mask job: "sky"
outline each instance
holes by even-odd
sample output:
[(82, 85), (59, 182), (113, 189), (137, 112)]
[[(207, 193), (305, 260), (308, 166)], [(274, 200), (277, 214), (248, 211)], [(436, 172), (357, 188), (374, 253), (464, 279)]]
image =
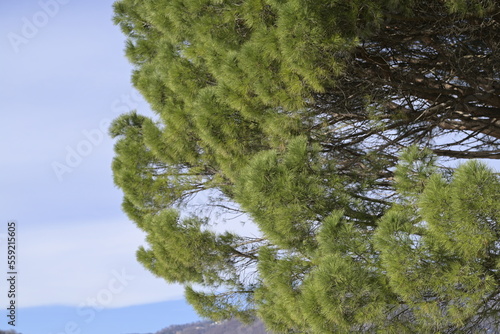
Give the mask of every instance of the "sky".
[[(112, 0), (0, 0), (0, 146), (0, 279), (0, 317), (0, 329), (13, 329), (24, 334), (100, 334), (153, 333), (171, 324), (180, 324), (198, 320), (194, 310), (183, 301), (183, 291), (180, 286), (170, 285), (146, 271), (134, 258), (138, 247), (145, 244), (144, 235), (121, 211), (122, 192), (113, 185), (110, 165), (113, 157), (113, 140), (106, 134), (110, 121), (122, 113), (135, 109), (146, 115), (152, 114), (149, 107), (130, 84), (131, 67), (124, 55), (124, 36), (112, 22)], [(16, 222), (16, 327), (8, 325), (7, 308), (10, 301), (7, 269), (7, 223)]]

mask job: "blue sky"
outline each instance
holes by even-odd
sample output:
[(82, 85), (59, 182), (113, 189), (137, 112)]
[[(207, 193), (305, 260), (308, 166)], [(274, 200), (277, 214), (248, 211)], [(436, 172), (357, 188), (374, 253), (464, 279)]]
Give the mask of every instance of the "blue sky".
[(108, 123), (122, 112), (135, 109), (144, 114), (150, 114), (148, 106), (130, 85), (131, 68), (123, 54), (124, 38), (118, 28), (112, 24), (112, 0), (21, 0), (0, 2), (0, 129), (2, 158), (0, 162), (0, 276), (6, 274), (6, 241), (7, 221), (14, 220), (18, 223), (18, 252), (17, 321), (15, 329), (7, 325), (6, 308), (8, 302), (5, 284), (0, 284), (0, 329), (14, 329), (25, 334), (88, 333), (96, 334), (151, 333), (169, 325), (190, 322), (198, 319), (194, 312), (182, 299), (182, 288), (154, 277), (135, 261), (135, 251), (144, 241), (144, 234), (120, 211), (122, 193), (113, 185), (110, 166), (113, 155), (113, 142), (106, 133)]

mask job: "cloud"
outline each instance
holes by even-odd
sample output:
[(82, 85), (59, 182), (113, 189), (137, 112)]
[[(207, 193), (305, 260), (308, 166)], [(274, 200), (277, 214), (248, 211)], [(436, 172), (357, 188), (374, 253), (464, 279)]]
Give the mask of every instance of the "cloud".
[(135, 252), (139, 245), (144, 244), (144, 234), (130, 222), (124, 219), (123, 221), (103, 221), (75, 222), (64, 225), (24, 226), (18, 221), (18, 307), (25, 307), (59, 305), (82, 307), (97, 303), (94, 307), (112, 308), (144, 304), (181, 298), (183, 292), (181, 286), (169, 285), (161, 279), (156, 278), (144, 269), (135, 259)]

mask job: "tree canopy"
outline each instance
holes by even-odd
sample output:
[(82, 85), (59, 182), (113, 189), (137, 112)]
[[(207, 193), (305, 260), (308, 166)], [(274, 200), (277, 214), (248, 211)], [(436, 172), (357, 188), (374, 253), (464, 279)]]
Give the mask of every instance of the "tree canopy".
[[(147, 234), (148, 246), (138, 249), (137, 258), (147, 269), (168, 282), (185, 284), (187, 298), (200, 315), (216, 320), (238, 317), (246, 321), (258, 315), (270, 330), (281, 333), (416, 333), (478, 332), (498, 326), (500, 294), (500, 179), (486, 164), (471, 160), (453, 169), (446, 162), (454, 158), (500, 159), (500, 82), (499, 67), (500, 5), (494, 0), (119, 0), (114, 4), (115, 20), (127, 37), (126, 55), (135, 67), (131, 80), (159, 117), (152, 119), (133, 112), (119, 116), (110, 127), (110, 134), (117, 139), (113, 167), (115, 184), (124, 191), (123, 209)], [(259, 237), (212, 229), (214, 219), (203, 211), (182, 213), (193, 198), (206, 197), (205, 206), (223, 213), (241, 213), (261, 230)]]

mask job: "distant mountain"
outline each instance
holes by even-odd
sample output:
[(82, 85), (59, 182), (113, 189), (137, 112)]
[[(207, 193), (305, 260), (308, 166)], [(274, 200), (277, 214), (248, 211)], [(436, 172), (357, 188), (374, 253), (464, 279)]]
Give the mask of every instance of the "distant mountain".
[(264, 326), (261, 321), (256, 321), (252, 324), (246, 325), (236, 320), (230, 320), (226, 321), (216, 323), (209, 321), (204, 321), (182, 325), (172, 325), (157, 332), (154, 334), (267, 334), (271, 332), (266, 331)]

